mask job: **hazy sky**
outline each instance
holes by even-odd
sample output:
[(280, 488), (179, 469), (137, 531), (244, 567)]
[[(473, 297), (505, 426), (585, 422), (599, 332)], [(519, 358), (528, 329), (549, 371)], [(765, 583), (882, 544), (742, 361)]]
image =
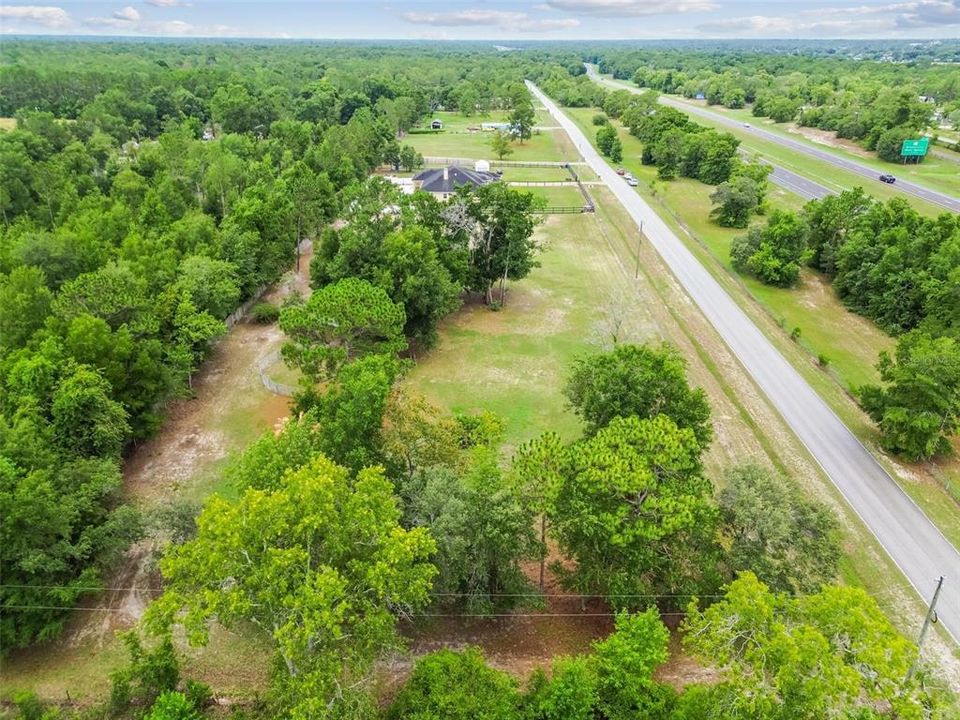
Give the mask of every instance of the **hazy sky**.
[(916, 0), (884, 2), (865, 0), (579, 0), (309, 0), (282, 2), (243, 0), (124, 0), (117, 2), (66, 0), (48, 5), (26, 5), (0, 0), (0, 33), (103, 35), (329, 38), (544, 39), (632, 38), (883, 37), (938, 38), (960, 36), (960, 0)]

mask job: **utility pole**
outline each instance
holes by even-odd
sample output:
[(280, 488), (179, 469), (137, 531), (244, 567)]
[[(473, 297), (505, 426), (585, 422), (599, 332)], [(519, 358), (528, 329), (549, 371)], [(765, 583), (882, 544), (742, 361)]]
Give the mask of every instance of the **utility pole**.
[(919, 655), (922, 649), (927, 634), (931, 624), (937, 622), (937, 616), (935, 610), (943, 585), (944, 577), (940, 576), (924, 622), (919, 635), (917, 643), (918, 647), (918, 655), (917, 660), (913, 663), (908, 672), (906, 678), (906, 682), (910, 681), (915, 673), (920, 660)]
[(643, 221), (641, 220), (639, 228), (638, 243), (638, 247), (636, 257), (635, 276), (635, 280), (638, 279), (639, 272), (640, 258), (640, 249), (642, 241), (643, 235)]

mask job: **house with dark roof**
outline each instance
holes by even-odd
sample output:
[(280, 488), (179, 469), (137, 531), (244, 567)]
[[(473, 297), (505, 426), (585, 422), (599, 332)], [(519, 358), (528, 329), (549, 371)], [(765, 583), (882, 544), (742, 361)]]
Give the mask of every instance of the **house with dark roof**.
[(445, 200), (455, 193), (457, 188), (464, 185), (480, 186), (500, 180), (500, 174), (488, 171), (468, 169), (460, 166), (450, 166), (425, 170), (416, 175), (413, 179), (417, 189), (434, 194), (441, 200)]

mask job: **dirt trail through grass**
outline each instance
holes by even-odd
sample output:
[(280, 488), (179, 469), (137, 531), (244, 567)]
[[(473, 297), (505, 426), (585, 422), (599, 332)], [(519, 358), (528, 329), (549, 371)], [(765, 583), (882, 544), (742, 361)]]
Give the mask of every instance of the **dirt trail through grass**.
[[(190, 501), (199, 503), (212, 492), (230, 493), (233, 489), (219, 484), (222, 468), (232, 453), (241, 450), (262, 433), (277, 426), (288, 414), (289, 399), (271, 393), (261, 384), (255, 365), (260, 358), (279, 349), (283, 335), (276, 325), (258, 325), (245, 319), (225, 334), (193, 380), (193, 396), (170, 404), (164, 425), (156, 435), (132, 449), (123, 465), (124, 496), (146, 513), (173, 502)], [(153, 542), (145, 539), (130, 548), (119, 570), (108, 580), (109, 591), (80, 602), (86, 610), (76, 611), (62, 637), (53, 643), (11, 655), (6, 661), (0, 690), (28, 686), (47, 697), (93, 697), (106, 691), (109, 672), (125, 659), (116, 632), (133, 627), (159, 588)], [(259, 643), (220, 631), (207, 651), (190, 653), (191, 660), (208, 667), (210, 656), (224, 660), (209, 671), (215, 676), (226, 671), (236, 682), (249, 675), (249, 658), (244, 649)], [(301, 272), (287, 274), (263, 299), (277, 303), (294, 291), (309, 293), (309, 254), (301, 257)], [(229, 641), (231, 651), (217, 646)]]

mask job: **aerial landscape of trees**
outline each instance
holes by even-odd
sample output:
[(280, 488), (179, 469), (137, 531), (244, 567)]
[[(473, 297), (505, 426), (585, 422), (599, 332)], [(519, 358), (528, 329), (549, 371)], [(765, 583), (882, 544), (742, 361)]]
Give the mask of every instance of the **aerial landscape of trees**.
[[(522, 309), (513, 288), (552, 271), (545, 198), (503, 181), (461, 186), (446, 196), (405, 192), (381, 175), (412, 172), (425, 161), (409, 135), (432, 116), (501, 116), (515, 131), (481, 141), (500, 161), (537, 143), (538, 111), (522, 81), (530, 78), (561, 103), (597, 114), (590, 130), (610, 162), (625, 160), (625, 143), (643, 143), (636, 159), (665, 182), (686, 177), (712, 195), (714, 224), (746, 230), (729, 248), (733, 267), (765, 283), (788, 288), (812, 270), (826, 275), (845, 304), (897, 337), (896, 353), (878, 360), (882, 384), (860, 388), (861, 404), (881, 430), (885, 448), (918, 461), (947, 453), (960, 427), (960, 226), (956, 216), (926, 217), (899, 198), (881, 203), (858, 189), (810, 202), (797, 212), (767, 207), (769, 165), (739, 155), (739, 141), (645, 95), (605, 90), (584, 74), (583, 60), (663, 92), (706, 92), (709, 101), (789, 120), (802, 114), (822, 128), (850, 121), (835, 109), (884, 105), (850, 135), (881, 151), (902, 128), (922, 128), (929, 118), (912, 98), (919, 88), (946, 95), (952, 86), (918, 70), (862, 70), (869, 83), (856, 91), (835, 79), (837, 60), (750, 54), (733, 73), (721, 51), (610, 51), (601, 57), (545, 43), (514, 54), (479, 44), (446, 49), (425, 44), (74, 41), (13, 39), (0, 50), (0, 114), (16, 120), (0, 137), (0, 651), (4, 659), (54, 647), (76, 615), (113, 588), (123, 555), (148, 535), (152, 541), (142, 619), (111, 651), (110, 693), (97, 700), (53, 702), (27, 688), (0, 699), (11, 717), (194, 720), (204, 718), (594, 720), (728, 718), (948, 718), (949, 698), (933, 683), (916, 646), (847, 571), (840, 517), (767, 454), (720, 465), (709, 450), (730, 440), (680, 345), (652, 333), (604, 349), (568, 342), (568, 362), (534, 369), (556, 385), (568, 425), (549, 415), (523, 416), (525, 435), (515, 442), (504, 416), (481, 406), (446, 406), (409, 385), (408, 376), (456, 333), (449, 321), (463, 306), (492, 325)], [(125, 493), (124, 465), (143, 443), (156, 436), (239, 317), (246, 314), (276, 334), (278, 353), (295, 385), (285, 419), (211, 468), (216, 489), (165, 507), (175, 519), (152, 513)], [(408, 634), (441, 618), (488, 620), (541, 613), (559, 597), (610, 621), (578, 654), (546, 655), (516, 678), (472, 643), (440, 639), (428, 653), (407, 653)], [(264, 673), (247, 698), (225, 698), (195, 677), (197, 648), (222, 648), (223, 636), (247, 638)], [(310, 252), (301, 287), (272, 305), (260, 297)], [(680, 655), (706, 672), (670, 683), (657, 672)], [(904, 75), (916, 84), (888, 96), (877, 88)]]

